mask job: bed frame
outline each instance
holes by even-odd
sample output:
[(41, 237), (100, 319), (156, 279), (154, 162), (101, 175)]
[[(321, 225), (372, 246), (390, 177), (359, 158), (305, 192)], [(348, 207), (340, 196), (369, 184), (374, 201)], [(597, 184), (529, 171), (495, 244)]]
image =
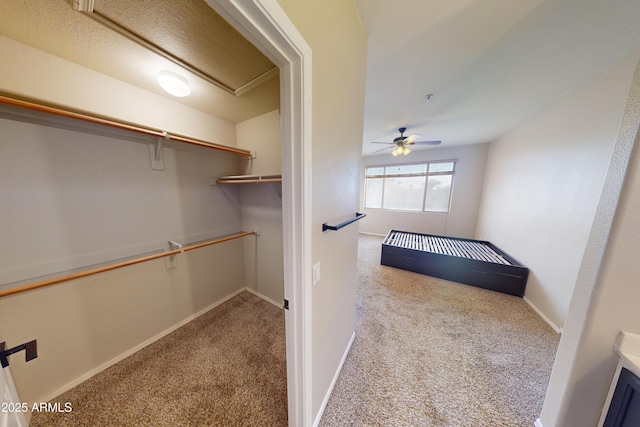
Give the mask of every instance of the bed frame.
[(517, 261), (487, 241), (483, 241), (391, 230), (383, 240), (382, 249), (381, 264), (482, 288), (522, 297), (524, 293), (529, 270)]

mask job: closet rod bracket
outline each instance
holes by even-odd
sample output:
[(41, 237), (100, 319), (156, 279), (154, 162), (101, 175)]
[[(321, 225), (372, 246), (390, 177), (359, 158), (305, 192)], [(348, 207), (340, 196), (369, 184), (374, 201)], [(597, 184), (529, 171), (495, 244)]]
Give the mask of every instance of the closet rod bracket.
[[(172, 251), (183, 248), (183, 245), (174, 241), (168, 241), (170, 247), (170, 251)], [(171, 255), (170, 256), (170, 260), (172, 263), (175, 259), (176, 254), (175, 253)], [(179, 252), (184, 254), (184, 250), (183, 250)]]
[(163, 131), (163, 137), (157, 137), (155, 144), (150, 144), (149, 149), (151, 161), (151, 166), (152, 170), (164, 170), (163, 153), (163, 144), (165, 140), (170, 140), (170, 135), (165, 131)]
[[(177, 253), (174, 253), (169, 256), (165, 258), (166, 267), (167, 269), (176, 268), (177, 266), (176, 257)], [(183, 245), (177, 242), (173, 241), (168, 241), (169, 245), (169, 250), (170, 252), (178, 250), (183, 248)], [(178, 253), (184, 253), (184, 250), (182, 250)]]

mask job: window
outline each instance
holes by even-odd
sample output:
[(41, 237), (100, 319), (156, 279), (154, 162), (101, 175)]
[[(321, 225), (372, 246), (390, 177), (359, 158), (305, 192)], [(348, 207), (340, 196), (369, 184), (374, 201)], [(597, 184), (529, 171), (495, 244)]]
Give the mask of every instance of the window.
[(455, 167), (455, 161), (383, 166), (373, 166), (365, 168), (365, 208), (413, 211), (448, 212)]

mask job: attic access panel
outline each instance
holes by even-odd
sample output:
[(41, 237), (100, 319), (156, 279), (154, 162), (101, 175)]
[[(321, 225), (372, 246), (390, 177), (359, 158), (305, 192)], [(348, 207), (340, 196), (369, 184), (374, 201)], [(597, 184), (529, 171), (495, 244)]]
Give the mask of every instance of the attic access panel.
[(117, 30), (112, 24), (125, 30), (121, 34), (129, 33), (164, 51), (190, 68), (218, 82), (221, 87), (235, 94), (239, 94), (254, 83), (269, 79), (277, 74), (277, 67), (264, 55), (229, 24), (203, 0), (187, 1), (147, 0), (143, 1), (117, 0), (95, 0), (90, 16), (105, 25)]

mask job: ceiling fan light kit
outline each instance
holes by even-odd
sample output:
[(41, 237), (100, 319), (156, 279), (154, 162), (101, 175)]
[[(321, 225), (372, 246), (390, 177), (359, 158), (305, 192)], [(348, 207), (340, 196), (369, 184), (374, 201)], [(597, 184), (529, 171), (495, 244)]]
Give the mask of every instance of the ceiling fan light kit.
[(403, 145), (398, 145), (391, 153), (394, 157), (397, 156), (401, 155), (405, 155), (405, 156), (411, 152), (411, 150), (405, 146)]

